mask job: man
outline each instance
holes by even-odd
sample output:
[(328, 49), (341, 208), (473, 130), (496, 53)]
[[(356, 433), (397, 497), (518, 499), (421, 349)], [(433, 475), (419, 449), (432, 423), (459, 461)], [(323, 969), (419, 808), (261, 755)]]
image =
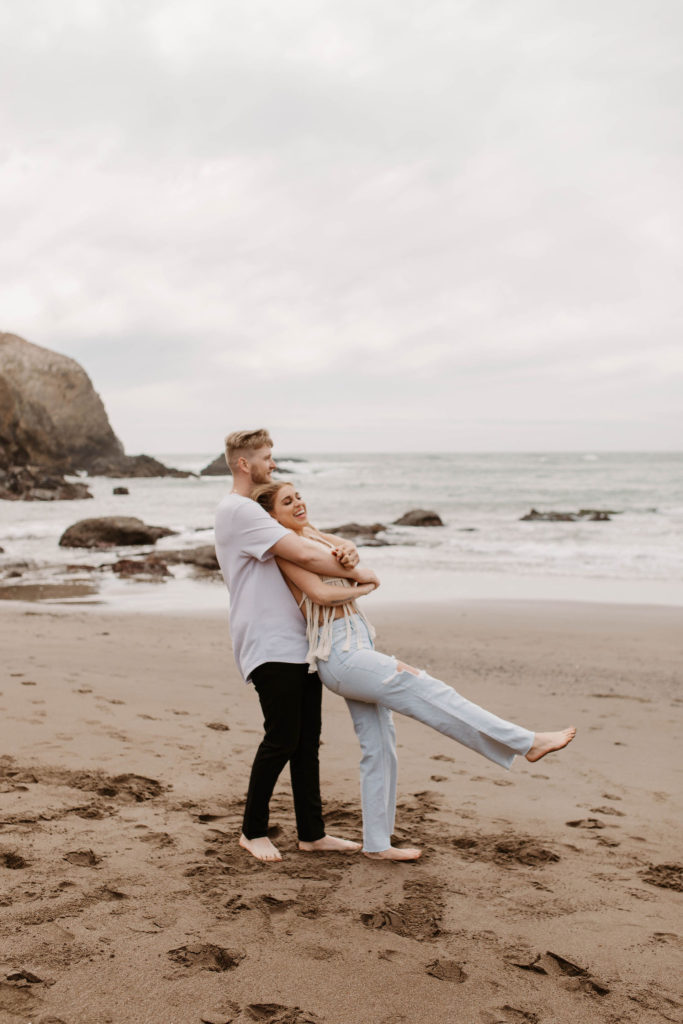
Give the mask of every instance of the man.
[(317, 674), (309, 674), (305, 660), (308, 648), (304, 619), (274, 560), (275, 554), (320, 574), (345, 577), (361, 583), (377, 581), (373, 572), (359, 568), (356, 548), (348, 542), (339, 542), (336, 554), (286, 530), (248, 496), (256, 485), (269, 482), (275, 466), (272, 456), (272, 441), (266, 430), (232, 432), (226, 439), (226, 459), (233, 475), (233, 490), (218, 505), (216, 517), (216, 553), (230, 596), (230, 624), (235, 660), (244, 679), (253, 683), (263, 709), (265, 734), (253, 762), (248, 789), (240, 845), (261, 861), (280, 861), (282, 857), (267, 835), (270, 796), (283, 767), (289, 762), (300, 850), (357, 852), (361, 845), (325, 834), (319, 786), (319, 750), (322, 686)]

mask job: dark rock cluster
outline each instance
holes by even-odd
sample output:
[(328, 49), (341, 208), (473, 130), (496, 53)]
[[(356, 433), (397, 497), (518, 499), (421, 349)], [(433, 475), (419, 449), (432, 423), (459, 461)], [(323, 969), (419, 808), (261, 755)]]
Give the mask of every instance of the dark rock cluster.
[(386, 525), (379, 523), (364, 525), (353, 522), (330, 528), (324, 532), (326, 532), (351, 540), (364, 546), (387, 546), (390, 542), (386, 539), (377, 537), (377, 534), (382, 533), (386, 530)]
[(196, 475), (189, 471), (166, 467), (163, 463), (151, 456), (144, 455), (130, 456), (123, 455), (115, 458), (99, 457), (92, 460), (88, 467), (88, 476), (104, 476), (112, 478), (152, 478), (163, 477), (186, 478)]
[(394, 521), (394, 525), (405, 526), (416, 526), (423, 527), (444, 526), (443, 522), (437, 512), (421, 509), (415, 509), (409, 511), (398, 519)]
[(44, 501), (78, 499), (88, 499), (93, 497), (87, 485), (81, 482), (69, 482), (59, 473), (39, 466), (25, 465), (12, 465), (4, 469), (0, 467), (0, 500), (15, 500)]
[(576, 512), (560, 512), (556, 511), (540, 512), (532, 508), (530, 512), (524, 516), (520, 517), (520, 521), (567, 522), (586, 521), (610, 521), (612, 516), (620, 513), (612, 510), (583, 509)]
[(200, 471), (200, 476), (219, 476), (232, 475), (229, 467), (226, 462), (225, 455), (222, 453)]
[(204, 545), (192, 549), (176, 550), (149, 553), (137, 559), (129, 558), (120, 559), (111, 566), (113, 572), (121, 576), (128, 577), (138, 575), (165, 577), (173, 575), (168, 568), (169, 564), (186, 564), (195, 566), (202, 574), (209, 572), (217, 572), (219, 568), (214, 545)]
[(171, 551), (164, 551), (162, 555), (155, 557), (162, 557), (168, 564), (190, 564), (202, 569), (210, 571), (219, 571), (219, 566), (214, 545), (203, 545), (190, 549)]
[[(381, 534), (385, 534), (388, 528), (385, 524), (379, 523), (367, 525), (352, 522), (327, 529), (326, 532), (352, 540), (360, 546), (386, 546), (400, 542), (387, 536), (377, 536)], [(392, 525), (421, 527), (440, 526), (444, 525), (440, 517), (436, 512), (420, 509), (415, 509), (407, 512), (398, 519), (394, 521)]]

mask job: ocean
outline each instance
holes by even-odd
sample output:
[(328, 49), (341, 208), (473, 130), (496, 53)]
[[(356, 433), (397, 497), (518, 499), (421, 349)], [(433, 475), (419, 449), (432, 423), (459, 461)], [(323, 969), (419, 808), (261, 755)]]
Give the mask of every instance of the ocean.
[[(372, 600), (416, 600), (481, 597), (623, 601), (683, 605), (683, 453), (367, 454), (331, 453), (327, 455), (302, 453), (279, 457), (280, 466), (306, 499), (311, 521), (323, 529), (351, 521), (389, 525), (390, 546), (364, 549), (362, 557), (378, 571), (384, 585)], [(179, 535), (159, 541), (156, 550), (212, 543), (214, 508), (231, 483), (229, 476), (180, 479), (89, 480), (95, 500), (46, 503), (0, 502), (0, 569), (25, 561), (18, 585), (46, 578), (64, 578), (65, 565), (98, 565), (129, 553), (131, 549), (108, 553), (58, 548), (62, 531), (77, 519), (118, 514), (136, 516), (148, 523), (172, 527)], [(226, 603), (222, 585), (194, 580), (190, 569), (172, 566), (176, 579), (157, 585), (115, 579), (104, 573), (97, 600), (117, 606), (177, 610), (219, 608)], [(533, 508), (542, 511), (610, 510), (615, 513), (608, 522), (525, 522), (520, 519)], [(391, 527), (405, 511), (417, 507), (437, 511), (446, 525), (432, 528)], [(157, 453), (165, 464), (199, 472), (217, 453)], [(111, 489), (121, 483), (129, 488), (129, 496), (114, 496)]]

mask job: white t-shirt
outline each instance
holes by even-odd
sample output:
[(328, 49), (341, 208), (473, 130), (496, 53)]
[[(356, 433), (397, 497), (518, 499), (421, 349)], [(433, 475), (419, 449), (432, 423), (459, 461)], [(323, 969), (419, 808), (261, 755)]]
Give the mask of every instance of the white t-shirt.
[(215, 533), (216, 553), (230, 596), (230, 624), (235, 660), (244, 679), (248, 681), (252, 671), (263, 663), (275, 661), (298, 664), (305, 664), (308, 650), (305, 621), (273, 557), (272, 548), (288, 532), (257, 503), (238, 494), (229, 493), (217, 507)]

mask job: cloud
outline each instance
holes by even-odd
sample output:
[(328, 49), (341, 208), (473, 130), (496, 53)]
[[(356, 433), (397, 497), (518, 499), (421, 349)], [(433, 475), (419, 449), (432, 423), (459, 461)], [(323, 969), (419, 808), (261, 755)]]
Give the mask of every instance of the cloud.
[[(294, 0), (285, 7), (268, 0), (169, 2), (35, 0), (0, 12), (0, 86), (6, 99), (0, 121), (0, 207), (4, 228), (0, 257), (1, 326), (80, 359), (116, 416), (115, 426), (130, 446), (156, 448), (158, 435), (169, 435), (167, 448), (212, 447), (228, 394), (234, 422), (306, 420), (306, 410), (316, 417), (316, 436), (338, 450), (381, 429), (392, 447), (439, 437), (461, 444), (452, 420), (454, 394), (465, 416), (489, 423), (480, 442), (505, 447), (512, 436), (495, 423), (516, 421), (520, 402), (544, 439), (549, 406), (574, 425), (583, 395), (614, 425), (637, 407), (651, 426), (640, 433), (665, 447), (680, 446), (681, 426), (672, 395), (681, 378), (679, 276), (683, 222), (680, 192), (681, 5), (661, 0), (646, 9), (633, 0), (565, 5), (556, 0), (404, 3)], [(184, 406), (191, 431), (175, 417), (160, 427), (166, 409)], [(623, 444), (634, 444), (633, 430), (625, 426)], [(573, 446), (570, 429), (556, 443)]]

